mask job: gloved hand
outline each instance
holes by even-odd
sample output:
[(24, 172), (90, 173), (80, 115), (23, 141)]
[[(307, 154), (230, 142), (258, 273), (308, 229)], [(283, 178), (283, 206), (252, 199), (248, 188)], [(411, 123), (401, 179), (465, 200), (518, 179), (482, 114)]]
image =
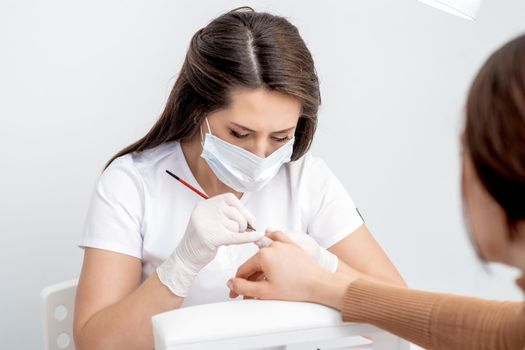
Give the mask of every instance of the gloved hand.
[(218, 248), (223, 245), (240, 244), (254, 242), (262, 238), (265, 233), (256, 231), (246, 232), (248, 222), (253, 228), (256, 219), (232, 193), (226, 193), (198, 203), (192, 213), (183, 238), (171, 256), (158, 267), (156, 271), (161, 282), (165, 285), (175, 294), (181, 297), (185, 297), (197, 273), (206, 265), (213, 260), (217, 253)]
[[(298, 232), (291, 232), (289, 233), (285, 233), (293, 242), (299, 246), (308, 254), (316, 260), (321, 267), (330, 272), (336, 272), (339, 260), (336, 255), (321, 247), (318, 244), (310, 235)], [(265, 236), (256, 242), (259, 248), (269, 246), (273, 241), (269, 238)], [(274, 229), (266, 229), (266, 232), (279, 231)]]

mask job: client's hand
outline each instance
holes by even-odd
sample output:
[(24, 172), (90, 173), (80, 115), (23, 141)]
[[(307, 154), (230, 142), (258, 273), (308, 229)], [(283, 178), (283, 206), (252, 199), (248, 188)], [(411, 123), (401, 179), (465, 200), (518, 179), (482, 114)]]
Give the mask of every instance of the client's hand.
[[(292, 242), (296, 244), (312, 257), (322, 267), (329, 272), (336, 272), (338, 268), (339, 260), (336, 255), (323, 248), (308, 234), (299, 232), (287, 232), (286, 235)], [(279, 231), (272, 229), (267, 229), (266, 231), (267, 235), (255, 243), (261, 248), (269, 246), (272, 242), (268, 233)]]
[[(319, 303), (340, 309), (342, 306), (343, 296), (349, 283), (353, 281), (353, 277), (343, 274), (331, 273), (324, 269), (310, 256), (284, 234), (280, 232), (271, 232), (266, 235), (274, 241), (269, 246), (264, 248), (239, 267), (236, 276), (228, 281), (228, 286), (231, 291), (229, 296), (233, 298), (239, 295), (261, 299), (276, 299), (294, 301), (303, 301)], [(265, 278), (253, 280), (253, 276), (257, 276), (263, 274)]]

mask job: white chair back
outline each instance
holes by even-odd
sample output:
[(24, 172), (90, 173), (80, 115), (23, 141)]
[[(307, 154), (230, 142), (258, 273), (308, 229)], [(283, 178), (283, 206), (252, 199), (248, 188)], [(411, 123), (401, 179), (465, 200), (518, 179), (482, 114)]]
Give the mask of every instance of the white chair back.
[(46, 287), (42, 290), (41, 295), (43, 306), (44, 350), (74, 350), (73, 333), (73, 315), (75, 300), (76, 289), (78, 280), (74, 279)]

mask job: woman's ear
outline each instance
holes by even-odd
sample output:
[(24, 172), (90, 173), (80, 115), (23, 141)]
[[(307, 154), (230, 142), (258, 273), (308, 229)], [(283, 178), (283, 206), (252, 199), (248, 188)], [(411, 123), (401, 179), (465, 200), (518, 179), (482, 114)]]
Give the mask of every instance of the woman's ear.
[[(521, 220), (517, 222), (510, 228), (515, 232), (511, 232), (511, 236), (512, 240), (521, 241), (525, 249), (525, 221), (525, 220)], [(525, 250), (524, 251), (524, 256), (525, 254)]]
[[(523, 271), (525, 271), (525, 220), (520, 220), (508, 229), (514, 230), (514, 232), (509, 232), (510, 241), (509, 244), (512, 248), (510, 249), (511, 261), (512, 265), (519, 268)], [(525, 274), (522, 278), (522, 282), (525, 288)]]

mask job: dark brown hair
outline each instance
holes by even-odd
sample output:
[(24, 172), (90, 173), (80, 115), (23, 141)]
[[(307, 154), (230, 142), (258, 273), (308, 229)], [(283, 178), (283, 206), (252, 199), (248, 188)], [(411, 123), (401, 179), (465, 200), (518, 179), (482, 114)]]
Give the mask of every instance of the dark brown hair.
[(506, 44), (491, 55), (478, 74), (473, 83), (469, 93), (466, 110), (465, 144), (481, 183), (495, 200), (503, 209), (506, 215), (512, 238), (516, 233), (516, 224), (520, 221), (525, 219), (525, 34)]
[(312, 57), (296, 27), (284, 18), (266, 13), (256, 12), (249, 8), (241, 8), (222, 15), (215, 19), (205, 27), (197, 31), (192, 38), (182, 67), (160, 118), (147, 134), (136, 142), (121, 150), (107, 163), (106, 168), (115, 158), (131, 152), (138, 152), (155, 147), (166, 142), (176, 140), (185, 141), (196, 135), (202, 121), (208, 113), (227, 107), (230, 102), (230, 92), (236, 88), (264, 88), (289, 95), (297, 99), (301, 104), (301, 113), (295, 133), (295, 140), (292, 160), (298, 159), (309, 149), (316, 129), (318, 108), (320, 103), (319, 84)]

